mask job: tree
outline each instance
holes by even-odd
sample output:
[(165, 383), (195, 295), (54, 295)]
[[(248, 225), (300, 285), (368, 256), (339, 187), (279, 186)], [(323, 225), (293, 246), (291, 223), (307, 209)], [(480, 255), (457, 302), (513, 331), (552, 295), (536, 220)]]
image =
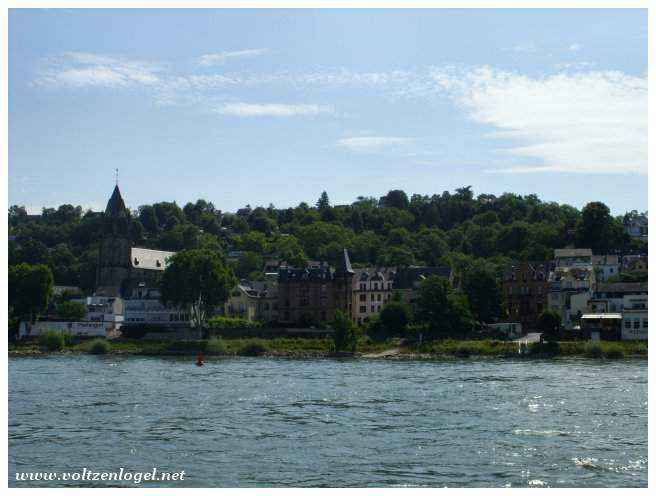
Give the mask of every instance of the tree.
[(357, 331), (355, 326), (349, 317), (340, 310), (336, 310), (333, 325), (334, 332), (333, 337), (333, 343), (334, 351), (339, 352), (348, 351), (355, 352), (357, 347)]
[(231, 269), (227, 267), (220, 255), (214, 251), (199, 249), (182, 251), (172, 256), (161, 280), (161, 299), (164, 304), (189, 309), (191, 314), (193, 325), (203, 328), (208, 316), (212, 314), (216, 308), (225, 302), (237, 281)]
[(381, 198), (380, 202), (380, 206), (400, 209), (404, 210), (409, 208), (409, 200), (406, 193), (402, 190), (391, 190), (385, 196)]
[(321, 195), (316, 204), (317, 209), (321, 211), (326, 210), (330, 208), (330, 204), (328, 195), (326, 191), (322, 191)]
[(389, 301), (381, 310), (379, 318), (381, 335), (376, 337), (404, 336), (407, 325), (411, 322), (412, 314), (410, 306), (400, 301)]
[(542, 333), (542, 339), (548, 341), (557, 341), (559, 335), (559, 331), (561, 323), (560, 315), (554, 310), (550, 309), (546, 309), (540, 315), (536, 324), (537, 330)]
[(429, 338), (441, 338), (457, 336), (464, 336), (471, 328), (473, 321), (466, 296), (454, 293), (447, 279), (437, 276), (431, 276), (422, 281), (420, 285), (416, 305), (416, 313), (418, 322), (426, 325), (429, 332)]
[(494, 273), (489, 268), (480, 266), (475, 266), (468, 271), (464, 277), (463, 286), (463, 291), (467, 295), (474, 317), (480, 322), (490, 322), (497, 318), (501, 315), (502, 293)]
[(32, 265), (24, 263), (9, 267), (8, 281), (9, 291), (9, 306), (13, 314), (20, 319), (33, 323), (41, 313), (46, 310), (51, 299), (53, 286), (53, 276), (51, 271), (46, 265)]
[(596, 253), (606, 252), (612, 240), (613, 234), (613, 220), (610, 214), (609, 208), (604, 204), (600, 202), (588, 203), (583, 209), (581, 219), (577, 226), (576, 234), (578, 246), (592, 249)]
[(67, 321), (81, 321), (84, 317), (86, 313), (86, 308), (84, 304), (80, 302), (72, 301), (65, 301), (57, 305), (57, 313), (62, 320)]

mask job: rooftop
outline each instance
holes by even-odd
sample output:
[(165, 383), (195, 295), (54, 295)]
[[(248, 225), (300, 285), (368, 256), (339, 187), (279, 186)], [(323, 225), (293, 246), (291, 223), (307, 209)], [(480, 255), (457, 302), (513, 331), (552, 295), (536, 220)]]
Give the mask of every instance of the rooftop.
[(131, 263), (134, 268), (150, 270), (164, 270), (168, 264), (168, 259), (176, 253), (174, 252), (164, 251), (133, 247), (131, 250)]

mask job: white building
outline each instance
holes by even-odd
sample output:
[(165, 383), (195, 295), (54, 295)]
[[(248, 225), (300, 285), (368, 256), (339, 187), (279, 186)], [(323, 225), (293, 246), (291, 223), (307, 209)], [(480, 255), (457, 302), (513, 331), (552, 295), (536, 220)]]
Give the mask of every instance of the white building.
[(617, 276), (620, 271), (620, 260), (618, 255), (592, 255), (592, 264), (595, 271), (597, 281), (607, 282), (609, 278)]
[(167, 307), (160, 302), (160, 295), (158, 291), (153, 289), (141, 288), (135, 291), (132, 298), (124, 300), (124, 323), (129, 325), (140, 324), (154, 324), (159, 325), (188, 324), (190, 319), (189, 313), (180, 309)]
[(624, 297), (622, 317), (622, 340), (648, 340), (648, 297), (645, 293), (644, 295), (627, 295)]
[(38, 321), (31, 325), (25, 322), (21, 322), (19, 328), (19, 339), (37, 337), (41, 334), (47, 331), (53, 331), (66, 332), (75, 337), (113, 337), (117, 329), (113, 322), (104, 321), (90, 322), (92, 321), (78, 322), (44, 321)]

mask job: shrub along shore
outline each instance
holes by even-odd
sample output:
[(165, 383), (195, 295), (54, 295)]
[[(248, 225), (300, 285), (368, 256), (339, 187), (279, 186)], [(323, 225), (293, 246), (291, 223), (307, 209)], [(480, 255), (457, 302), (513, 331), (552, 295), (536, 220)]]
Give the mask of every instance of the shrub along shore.
[(201, 352), (206, 356), (253, 356), (303, 358), (349, 357), (399, 359), (418, 359), (483, 357), (494, 358), (553, 358), (557, 357), (618, 358), (647, 358), (648, 346), (646, 342), (597, 342), (568, 341), (553, 343), (535, 343), (520, 347), (518, 342), (490, 340), (444, 340), (427, 342), (421, 345), (404, 344), (397, 339), (379, 341), (363, 338), (359, 340), (356, 353), (333, 353), (333, 340), (326, 338), (212, 338), (208, 340), (184, 341), (107, 340), (101, 339), (85, 340), (77, 343), (58, 333), (46, 334), (37, 341), (9, 343), (9, 356), (27, 356), (53, 354), (109, 354), (155, 356), (173, 356), (196, 355)]

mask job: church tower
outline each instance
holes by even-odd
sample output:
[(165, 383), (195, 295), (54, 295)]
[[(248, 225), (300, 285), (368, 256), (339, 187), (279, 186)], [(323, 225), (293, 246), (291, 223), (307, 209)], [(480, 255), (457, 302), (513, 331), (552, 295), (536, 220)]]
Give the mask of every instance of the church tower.
[(129, 213), (124, 204), (118, 185), (116, 185), (104, 213), (103, 222), (103, 236), (100, 247), (96, 281), (96, 294), (100, 296), (120, 296), (123, 284), (130, 277), (130, 269), (131, 245), (129, 237)]

